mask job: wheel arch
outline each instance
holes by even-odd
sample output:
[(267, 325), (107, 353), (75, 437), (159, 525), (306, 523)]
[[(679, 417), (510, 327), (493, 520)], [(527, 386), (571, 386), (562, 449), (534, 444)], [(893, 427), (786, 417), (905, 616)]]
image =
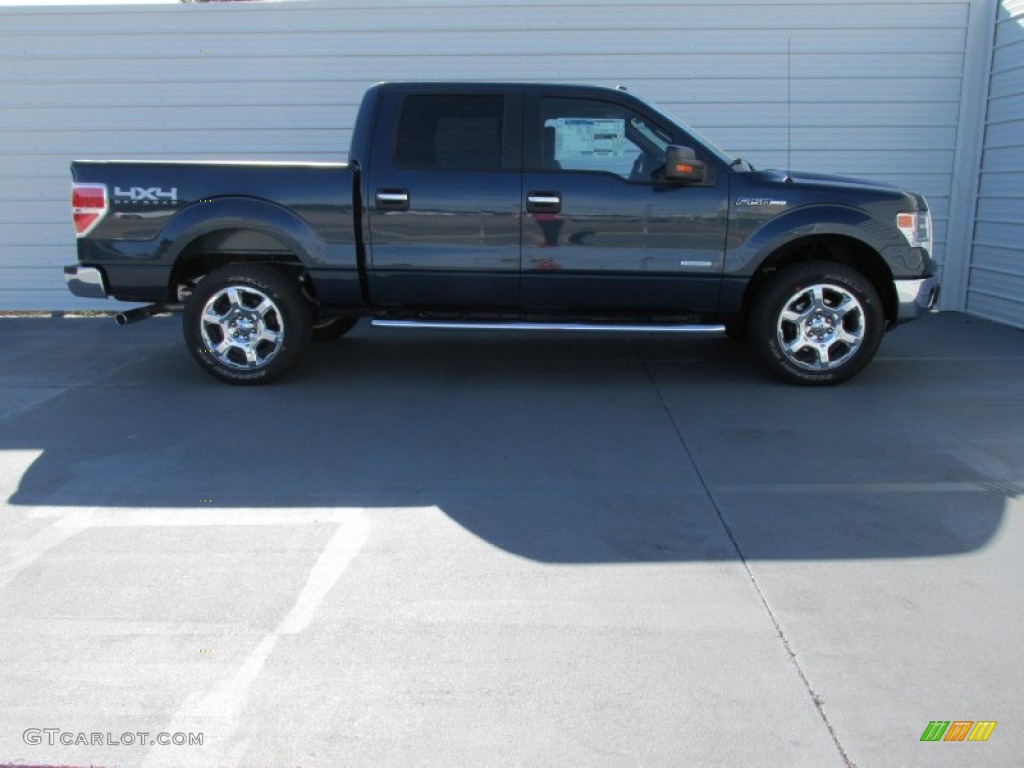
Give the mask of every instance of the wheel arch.
[(327, 248), (326, 242), (304, 221), (288, 209), (265, 200), (240, 197), (223, 197), (190, 206), (175, 217), (161, 234), (160, 238), (166, 245), (160, 260), (173, 264), (169, 277), (169, 292), (173, 295), (180, 284), (197, 279), (212, 270), (232, 262), (259, 262), (300, 271), (323, 261)]
[(268, 233), (246, 228), (233, 228), (213, 231), (197, 236), (183, 247), (174, 263), (169, 279), (169, 293), (174, 294), (180, 286), (192, 285), (207, 274), (220, 267), (233, 263), (258, 263), (302, 274), (305, 270), (305, 263), (286, 242)]
[(741, 303), (741, 311), (745, 317), (749, 312), (756, 294), (774, 274), (781, 270), (798, 263), (814, 261), (828, 261), (842, 264), (863, 274), (871, 283), (880, 296), (886, 321), (890, 324), (896, 320), (898, 312), (898, 302), (891, 269), (877, 250), (863, 241), (847, 235), (835, 234), (814, 234), (800, 237), (779, 246), (763, 260), (747, 283)]

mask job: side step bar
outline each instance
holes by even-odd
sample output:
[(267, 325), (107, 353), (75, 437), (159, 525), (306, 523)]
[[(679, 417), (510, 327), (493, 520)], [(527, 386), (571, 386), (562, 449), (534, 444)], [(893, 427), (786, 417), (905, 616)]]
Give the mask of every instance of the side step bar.
[(473, 330), (534, 331), (587, 331), (610, 332), (651, 333), (720, 333), (725, 331), (725, 325), (697, 324), (662, 325), (589, 324), (581, 323), (516, 322), (477, 322), (414, 320), (391, 320), (374, 318), (371, 325), (379, 327)]

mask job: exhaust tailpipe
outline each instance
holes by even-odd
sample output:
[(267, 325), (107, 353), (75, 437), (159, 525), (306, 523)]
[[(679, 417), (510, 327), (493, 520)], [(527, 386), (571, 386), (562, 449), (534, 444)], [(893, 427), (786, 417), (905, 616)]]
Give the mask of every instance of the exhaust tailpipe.
[(159, 304), (153, 304), (117, 313), (114, 318), (117, 326), (123, 326), (144, 320), (154, 315), (169, 310), (166, 306)]

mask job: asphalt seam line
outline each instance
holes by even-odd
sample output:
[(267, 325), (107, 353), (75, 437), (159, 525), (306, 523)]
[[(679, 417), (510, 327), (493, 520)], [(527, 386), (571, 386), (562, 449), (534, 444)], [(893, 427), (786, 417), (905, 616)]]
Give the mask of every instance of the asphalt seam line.
[(824, 710), (822, 699), (814, 689), (799, 661), (775, 613), (771, 607), (748, 562), (732, 530), (727, 522), (690, 449), (676, 420), (673, 415), (653, 374), (642, 357), (638, 353), (637, 358), (653, 389), (688, 459), (696, 474), (706, 496), (732, 545), (749, 580), (756, 591), (762, 604), (789, 659), (796, 671), (827, 730), (846, 768), (856, 768), (856, 765), (849, 756), (840, 741), (838, 735)]
[[(84, 380), (68, 384), (48, 385), (10, 388), (28, 389), (53, 390), (48, 396), (19, 408), (0, 415), (0, 422), (26, 415), (58, 398), (83, 390), (96, 389), (105, 389), (104, 384), (120, 375), (125, 371), (138, 366), (151, 358), (174, 348), (169, 343), (166, 350), (162, 347), (143, 352), (141, 356), (135, 357)], [(1, 391), (8, 387), (0, 387)]]

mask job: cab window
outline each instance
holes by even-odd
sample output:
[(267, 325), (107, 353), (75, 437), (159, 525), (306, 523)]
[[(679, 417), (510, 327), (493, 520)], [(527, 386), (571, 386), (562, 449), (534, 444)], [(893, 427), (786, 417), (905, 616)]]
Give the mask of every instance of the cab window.
[(502, 169), (503, 126), (504, 122), (504, 97), (483, 95), (413, 95), (404, 100), (397, 126), (394, 148), (395, 166), (408, 169), (441, 170), (493, 171)]
[(541, 103), (541, 162), (544, 170), (554, 170), (610, 173), (629, 181), (650, 182), (655, 171), (663, 166), (666, 147), (672, 142), (669, 133), (641, 115), (620, 105), (597, 100), (562, 98), (544, 98)]

